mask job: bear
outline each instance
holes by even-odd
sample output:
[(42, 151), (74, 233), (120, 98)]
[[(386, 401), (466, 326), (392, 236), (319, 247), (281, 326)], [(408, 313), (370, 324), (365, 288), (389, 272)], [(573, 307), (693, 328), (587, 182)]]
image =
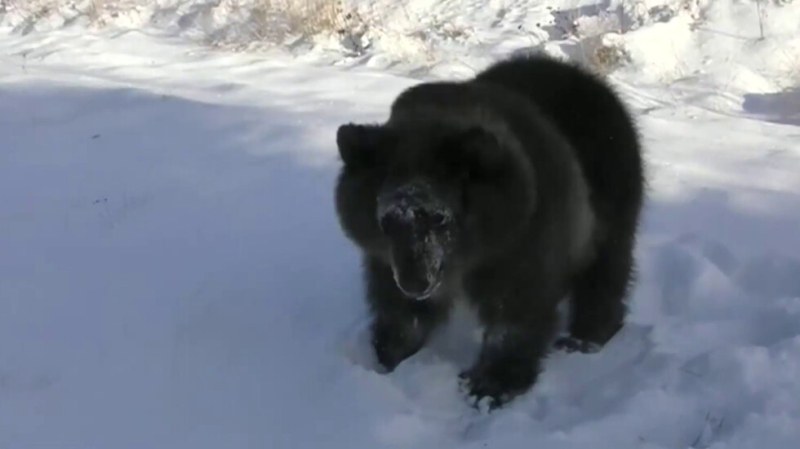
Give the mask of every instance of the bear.
[[(627, 309), (626, 298), (635, 273), (634, 248), (645, 186), (640, 138), (631, 112), (607, 82), (581, 66), (539, 54), (501, 59), (468, 80), (423, 82), (407, 88), (394, 99), (385, 123), (344, 123), (336, 131), (336, 142), (342, 163), (335, 186), (335, 208), (343, 233), (362, 253), (366, 299), (371, 315), (371, 343), (378, 362), (388, 373), (423, 347), (435, 329), (446, 320), (454, 301), (465, 300), (475, 311), (484, 332), (476, 362), (458, 377), (475, 406), (486, 397), (491, 411), (532, 388), (541, 370), (544, 359), (551, 350), (591, 352), (599, 350), (622, 328)], [(558, 336), (560, 302), (567, 300), (571, 310), (564, 335)]]

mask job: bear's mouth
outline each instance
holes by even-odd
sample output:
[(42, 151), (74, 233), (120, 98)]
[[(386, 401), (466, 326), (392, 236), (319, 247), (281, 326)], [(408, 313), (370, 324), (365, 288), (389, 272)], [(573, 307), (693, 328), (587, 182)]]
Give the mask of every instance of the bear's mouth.
[[(397, 269), (393, 267), (393, 271), (396, 284), (399, 290), (406, 296), (412, 299), (419, 300), (426, 300), (435, 294), (441, 285), (442, 281), (442, 277), (441, 272), (435, 273), (431, 276), (426, 276), (426, 282), (424, 283), (417, 281), (411, 281), (409, 282), (407, 278), (402, 278)], [(421, 290), (420, 286), (424, 286)]]
[(430, 298), (438, 290), (442, 283), (444, 269), (443, 258), (444, 252), (435, 235), (430, 234), (420, 241), (402, 242), (406, 244), (393, 245), (392, 252), (392, 269), (395, 282), (400, 291), (407, 297), (418, 300), (424, 300)]
[(435, 294), (441, 285), (442, 281), (441, 271), (430, 276), (426, 276), (425, 282), (421, 282), (416, 280), (410, 281), (400, 275), (397, 269), (393, 267), (393, 271), (396, 284), (399, 290), (406, 296), (412, 299), (419, 300), (426, 300)]

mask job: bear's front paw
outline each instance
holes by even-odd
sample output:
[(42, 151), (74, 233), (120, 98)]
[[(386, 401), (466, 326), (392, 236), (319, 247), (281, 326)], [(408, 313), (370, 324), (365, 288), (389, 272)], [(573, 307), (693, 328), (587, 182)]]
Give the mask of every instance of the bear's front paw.
[(500, 407), (508, 401), (511, 397), (505, 391), (499, 380), (486, 375), (482, 375), (478, 374), (473, 371), (468, 371), (460, 374), (461, 387), (467, 394), (470, 398), (473, 406), (477, 408), (482, 400), (488, 398), (488, 407), (490, 411)]
[(527, 390), (534, 381), (535, 375), (534, 370), (526, 367), (502, 364), (490, 366), (473, 368), (460, 374), (461, 385), (471, 399), (474, 407), (478, 407), (484, 399), (488, 399), (488, 408), (490, 412), (504, 405), (516, 396)]
[(594, 342), (577, 338), (572, 336), (567, 335), (557, 338), (553, 345), (555, 349), (569, 353), (578, 352), (589, 354), (598, 352), (602, 349), (602, 345)]
[(376, 358), (381, 367), (384, 371), (384, 373), (390, 373), (405, 359), (398, 347), (398, 345), (389, 338), (375, 335), (372, 340), (372, 344)]
[(377, 360), (387, 373), (393, 371), (403, 361), (420, 350), (423, 343), (421, 336), (411, 332), (401, 327), (376, 324), (373, 329), (372, 344)]

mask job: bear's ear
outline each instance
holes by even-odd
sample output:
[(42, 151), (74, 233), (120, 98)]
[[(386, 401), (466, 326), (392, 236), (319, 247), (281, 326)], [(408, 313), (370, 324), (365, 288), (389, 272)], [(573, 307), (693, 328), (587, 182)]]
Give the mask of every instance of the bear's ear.
[(381, 148), (387, 143), (388, 134), (384, 127), (377, 125), (360, 125), (351, 123), (340, 126), (337, 131), (336, 140), (340, 156), (346, 166), (370, 166), (377, 162), (379, 154), (385, 149)]

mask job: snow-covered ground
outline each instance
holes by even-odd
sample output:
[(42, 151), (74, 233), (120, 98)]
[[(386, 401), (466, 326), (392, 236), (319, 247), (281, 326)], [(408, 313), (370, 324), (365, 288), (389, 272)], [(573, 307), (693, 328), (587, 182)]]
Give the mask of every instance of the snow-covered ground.
[(0, 25), (18, 34), (59, 29), (152, 29), (212, 46), (240, 49), (278, 47), (300, 59), (349, 67), (364, 66), (418, 76), (467, 76), (497, 58), (515, 51), (542, 49), (559, 56), (584, 61), (605, 72), (623, 67), (620, 74), (640, 83), (716, 84), (724, 90), (769, 92), (800, 85), (800, 3), (796, 0), (1, 0), (0, 5)]
[[(781, 71), (774, 49), (798, 52), (798, 2), (778, 6), (765, 2), (772, 37), (754, 41), (739, 20), (754, 3), (718, 1), (705, 10), (717, 26), (729, 20), (730, 47), (720, 35), (689, 32), (673, 21), (647, 23), (623, 35), (633, 60), (615, 73), (615, 84), (637, 113), (646, 145), (650, 187), (639, 247), (640, 271), (627, 327), (598, 355), (553, 354), (535, 388), (503, 409), (488, 415), (470, 408), (457, 386), (456, 375), (474, 353), (461, 345), (471, 330), (467, 314), (441, 333), (433, 344), (388, 375), (376, 374), (364, 332), (365, 317), (356, 252), (340, 233), (333, 211), (332, 186), (338, 165), (332, 136), (342, 121), (382, 120), (394, 95), (419, 80), (381, 71), (383, 50), (332, 66), (312, 48), (298, 60), (282, 51), (246, 52), (214, 51), (152, 27), (124, 30), (114, 27), (89, 33), (79, 26), (26, 33), (4, 31), (0, 46), (0, 449), (435, 448), (796, 448), (800, 439), (800, 98), (790, 70)], [(484, 36), (496, 44), (450, 42), (465, 53), (434, 53), (425, 76), (467, 75), (489, 59), (502, 55), (514, 41), (510, 27), (488, 25)], [(461, 2), (408, 2), (407, 11), (443, 4), (441, 13), (472, 20), (508, 3), (506, 25), (552, 2), (519, 1), (461, 9)], [(662, 52), (669, 36), (686, 46), (676, 58)], [(692, 70), (675, 77), (676, 59)], [(568, 49), (566, 41), (550, 39), (547, 45)]]

